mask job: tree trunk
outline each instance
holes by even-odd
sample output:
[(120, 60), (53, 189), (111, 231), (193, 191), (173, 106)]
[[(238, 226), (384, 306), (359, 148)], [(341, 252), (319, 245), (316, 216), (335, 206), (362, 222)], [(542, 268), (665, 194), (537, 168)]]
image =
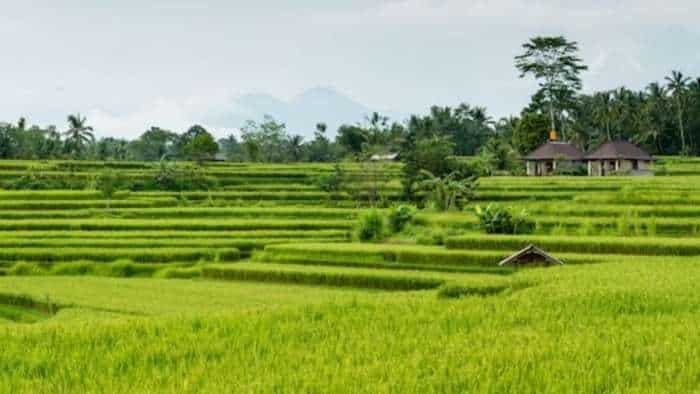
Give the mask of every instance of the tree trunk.
[(553, 102), (553, 98), (550, 93), (550, 102), (549, 104), (550, 110), (551, 130), (556, 130), (555, 120)]
[(678, 112), (678, 118), (681, 141), (682, 146), (681, 155), (684, 156), (686, 155), (686, 148), (685, 135), (683, 123), (683, 118), (682, 105), (680, 97), (677, 98)]

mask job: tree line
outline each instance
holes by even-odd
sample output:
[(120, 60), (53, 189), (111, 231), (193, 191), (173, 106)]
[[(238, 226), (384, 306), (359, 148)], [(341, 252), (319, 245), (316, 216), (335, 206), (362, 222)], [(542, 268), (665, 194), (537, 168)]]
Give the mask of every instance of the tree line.
[[(533, 77), (539, 84), (528, 105), (516, 116), (494, 120), (484, 107), (461, 104), (454, 106), (433, 106), (424, 115), (413, 115), (403, 122), (392, 121), (378, 113), (373, 113), (361, 123), (340, 125), (334, 139), (329, 138), (326, 124), (318, 123), (310, 140), (289, 132), (284, 124), (266, 115), (260, 122), (249, 121), (241, 127), (241, 133), (217, 140), (203, 126), (195, 125), (181, 133), (153, 126), (133, 140), (109, 137), (97, 139), (86, 118), (78, 114), (68, 116), (65, 128), (28, 126), (25, 119), (10, 123), (0, 123), (0, 159), (75, 159), (156, 161), (161, 159), (203, 161), (215, 158), (234, 161), (281, 163), (288, 162), (331, 162), (347, 159), (366, 159), (375, 154), (399, 153), (406, 160), (437, 161), (422, 168), (444, 173), (448, 156), (478, 156), (481, 172), (516, 171), (516, 159), (546, 141), (551, 130), (556, 130), (561, 138), (587, 150), (607, 140), (624, 139), (640, 145), (654, 155), (700, 155), (700, 78), (692, 78), (676, 70), (636, 92), (625, 87), (582, 94), (581, 74), (588, 69), (578, 54), (578, 43), (559, 37), (533, 37), (523, 45), (523, 53), (515, 58), (515, 66), (522, 78)], [(442, 156), (432, 159), (426, 154), (433, 152)]]

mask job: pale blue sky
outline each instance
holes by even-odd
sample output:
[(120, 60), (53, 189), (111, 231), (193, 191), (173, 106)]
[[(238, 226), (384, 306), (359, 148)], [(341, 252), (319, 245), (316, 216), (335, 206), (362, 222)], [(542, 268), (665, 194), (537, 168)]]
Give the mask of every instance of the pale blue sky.
[(266, 93), (288, 100), (306, 89), (328, 85), (368, 107), (404, 113), (423, 112), (432, 104), (455, 105), (462, 101), (487, 106), (495, 117), (516, 113), (527, 102), (534, 84), (518, 79), (512, 60), (528, 37), (537, 34), (563, 34), (580, 42), (583, 57), (592, 69), (584, 76), (585, 90), (613, 88), (623, 84), (638, 89), (651, 80), (660, 80), (673, 68), (700, 77), (700, 27), (697, 21), (700, 11), (698, 0), (596, 0), (590, 1), (552, 0), (452, 0), (331, 1), (311, 0), (277, 1), (92, 0), (50, 0), (4, 3), (0, 15), (0, 93), (0, 120), (10, 121), (24, 115), (32, 123), (63, 125), (65, 114), (78, 111), (87, 115), (100, 135), (134, 136), (154, 124), (181, 130), (213, 110), (226, 110), (236, 96), (247, 93)]

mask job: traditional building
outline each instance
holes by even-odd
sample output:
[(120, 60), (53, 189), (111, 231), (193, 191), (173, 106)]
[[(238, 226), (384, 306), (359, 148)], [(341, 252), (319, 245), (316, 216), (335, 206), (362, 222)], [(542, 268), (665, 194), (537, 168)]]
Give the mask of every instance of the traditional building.
[(547, 176), (554, 175), (557, 166), (557, 162), (567, 161), (574, 165), (578, 165), (583, 164), (583, 155), (581, 151), (573, 145), (569, 143), (561, 142), (551, 140), (523, 158), (526, 162), (528, 176)]
[(652, 156), (634, 144), (620, 140), (606, 142), (590, 153), (585, 156), (588, 168), (588, 176), (605, 176), (618, 174), (633, 175), (653, 175), (651, 165), (653, 160)]

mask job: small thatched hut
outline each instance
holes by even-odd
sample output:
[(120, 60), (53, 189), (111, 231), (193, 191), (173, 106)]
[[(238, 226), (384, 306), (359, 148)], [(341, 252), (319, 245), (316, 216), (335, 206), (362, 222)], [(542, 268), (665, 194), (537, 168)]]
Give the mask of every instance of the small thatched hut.
[(523, 158), (526, 162), (528, 176), (549, 176), (554, 174), (557, 167), (557, 161), (562, 159), (569, 162), (574, 165), (579, 164), (583, 164), (583, 154), (579, 149), (570, 143), (553, 141), (548, 141)]
[(499, 263), (499, 266), (513, 266), (517, 267), (524, 266), (544, 266), (563, 265), (563, 262), (537, 247), (531, 244), (514, 254), (506, 258)]

